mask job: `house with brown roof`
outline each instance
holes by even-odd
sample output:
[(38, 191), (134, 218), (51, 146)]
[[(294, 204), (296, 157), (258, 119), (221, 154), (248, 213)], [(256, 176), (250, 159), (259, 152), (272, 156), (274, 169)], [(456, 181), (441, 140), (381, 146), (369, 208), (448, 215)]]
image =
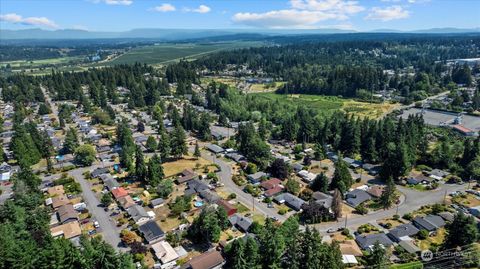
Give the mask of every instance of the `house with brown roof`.
[(352, 255), (357, 257), (362, 256), (363, 256), (363, 254), (360, 248), (354, 240), (347, 240), (339, 244), (339, 248), (343, 256), (344, 255)]
[(118, 200), (120, 198), (128, 195), (128, 192), (122, 187), (118, 187), (120, 188), (116, 188), (112, 190), (111, 191), (111, 192), (115, 199)]
[(127, 196), (123, 196), (118, 199), (118, 202), (122, 208), (126, 210), (132, 206), (136, 205), (135, 201), (134, 201), (130, 195), (125, 195)]
[(57, 213), (59, 219), (61, 223), (67, 223), (69, 222), (78, 221), (78, 216), (77, 212), (74, 208), (72, 204), (68, 203), (70, 204), (66, 204), (59, 207)]
[(268, 190), (278, 187), (283, 187), (282, 185), (282, 181), (280, 179), (276, 178), (271, 178), (271, 179), (264, 181), (263, 181), (260, 185), (263, 189)]
[(371, 195), (372, 197), (376, 198), (380, 198), (383, 193), (384, 190), (385, 189), (380, 186), (376, 185), (371, 187), (367, 190), (367, 193)]
[(184, 183), (196, 178), (197, 176), (197, 174), (191, 169), (185, 169), (181, 172), (180, 177), (177, 178), (177, 183), (180, 184)]
[(222, 199), (218, 201), (217, 200), (217, 205), (218, 205), (225, 209), (227, 216), (230, 216), (236, 213), (237, 212), (237, 208), (236, 208), (231, 204), (227, 201)]
[(284, 189), (280, 186), (277, 186), (264, 192), (264, 195), (267, 197), (272, 197), (282, 192), (283, 190)]
[(67, 223), (51, 228), (50, 230), (53, 238), (54, 237), (59, 237), (63, 236), (66, 239), (71, 239), (75, 237), (77, 237), (81, 235), (81, 229), (79, 224), (77, 220), (72, 222)]
[(47, 192), (49, 196), (54, 197), (52, 196), (57, 196), (64, 195), (65, 193), (63, 185), (57, 185), (59, 186), (54, 186), (47, 189)]
[(59, 195), (61, 196), (57, 196), (50, 198), (52, 199), (52, 203), (51, 204), (54, 210), (62, 206), (70, 203), (70, 201), (67, 196), (63, 195)]
[(209, 251), (193, 258), (189, 261), (184, 264), (181, 268), (184, 269), (220, 269), (225, 264), (225, 260), (224, 259), (219, 251), (213, 250), (214, 251)]

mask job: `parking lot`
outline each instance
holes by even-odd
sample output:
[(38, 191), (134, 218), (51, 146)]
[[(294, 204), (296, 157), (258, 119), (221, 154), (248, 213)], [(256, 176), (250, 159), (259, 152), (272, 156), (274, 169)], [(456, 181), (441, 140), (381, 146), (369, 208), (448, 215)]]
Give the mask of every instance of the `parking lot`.
[[(434, 126), (441, 126), (450, 125), (454, 124), (454, 121), (458, 114), (459, 113), (447, 112), (425, 109), (422, 113), (422, 109), (416, 108), (411, 108), (402, 112), (404, 113), (400, 116), (404, 119), (407, 119), (411, 115), (416, 115), (421, 114), (426, 124)], [(476, 131), (480, 131), (480, 117), (468, 115), (463, 115), (462, 118), (461, 125), (469, 129)]]

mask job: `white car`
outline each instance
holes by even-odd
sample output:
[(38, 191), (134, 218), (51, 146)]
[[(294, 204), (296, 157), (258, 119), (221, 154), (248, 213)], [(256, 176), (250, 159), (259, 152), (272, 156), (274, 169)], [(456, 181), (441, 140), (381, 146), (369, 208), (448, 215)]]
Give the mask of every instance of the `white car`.
[(95, 228), (99, 228), (100, 226), (98, 222), (99, 221), (95, 221), (93, 224)]

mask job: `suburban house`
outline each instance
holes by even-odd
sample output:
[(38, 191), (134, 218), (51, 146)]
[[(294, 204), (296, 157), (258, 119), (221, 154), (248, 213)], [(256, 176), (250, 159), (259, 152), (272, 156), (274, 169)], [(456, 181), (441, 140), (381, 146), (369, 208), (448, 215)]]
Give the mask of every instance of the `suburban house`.
[(129, 207), (127, 210), (128, 213), (135, 222), (135, 223), (140, 224), (144, 223), (150, 220), (150, 216), (145, 210), (142, 206), (136, 205)]
[(239, 162), (244, 161), (247, 159), (242, 155), (241, 154), (234, 152), (230, 153), (225, 154), (225, 158), (226, 157), (238, 163)]
[(147, 241), (150, 244), (154, 243), (164, 238), (165, 237), (165, 233), (163, 231), (155, 221), (151, 220), (152, 221), (148, 221), (144, 224), (139, 226), (138, 228), (139, 230)]
[(123, 187), (120, 187), (116, 188), (112, 190), (111, 191), (112, 194), (116, 200), (117, 200), (122, 197), (124, 197), (128, 195), (128, 193)]
[(397, 242), (397, 243), (401, 241), (406, 237), (410, 237), (416, 235), (419, 231), (420, 230), (411, 223), (407, 223), (409, 224), (403, 224), (391, 229), (387, 235), (391, 239), (395, 242)]
[(366, 201), (370, 200), (371, 198), (371, 196), (365, 191), (360, 189), (356, 189), (352, 191), (347, 193), (346, 196), (346, 202), (353, 207), (356, 207)]
[(187, 189), (186, 189), (184, 194), (189, 196), (190, 195), (194, 195), (200, 193), (201, 191), (208, 190), (209, 188), (208, 184), (200, 180), (196, 179), (192, 180), (187, 183)]
[(313, 181), (316, 177), (317, 175), (313, 173), (309, 172), (305, 170), (302, 170), (298, 172), (297, 175), (302, 178), (305, 182), (309, 183)]
[(277, 203), (281, 204), (285, 203), (288, 206), (297, 211), (299, 211), (304, 203), (305, 203), (305, 201), (298, 197), (290, 193), (282, 193), (274, 198), (274, 199)]
[(220, 252), (215, 250), (213, 250), (204, 253), (191, 259), (191, 260), (185, 263), (181, 268), (182, 269), (221, 269), (225, 263), (225, 261)]
[(72, 204), (69, 203), (59, 207), (57, 211), (57, 214), (59, 219), (61, 223), (66, 223), (76, 221), (78, 221), (78, 216), (77, 212), (74, 208)]
[(376, 185), (371, 187), (367, 190), (367, 193), (371, 195), (374, 198), (380, 198), (383, 193), (384, 190), (385, 189), (380, 186)]
[(217, 201), (217, 205), (221, 206), (226, 212), (228, 217), (236, 213), (237, 212), (237, 208), (236, 208), (231, 204), (227, 201), (222, 199)]
[(135, 202), (130, 195), (125, 195), (127, 196), (123, 196), (117, 199), (118, 202), (123, 209), (126, 210), (131, 207), (137, 204)]
[(177, 183), (180, 184), (187, 182), (196, 178), (197, 178), (197, 174), (191, 169), (185, 169), (181, 172), (180, 176), (177, 179)]
[(344, 161), (346, 162), (348, 166), (354, 169), (361, 167), (362, 163), (361, 162), (348, 157), (344, 157), (343, 160)]
[(235, 214), (229, 217), (229, 221), (232, 225), (233, 226), (238, 228), (247, 233), (250, 227), (253, 223), (253, 220), (247, 217), (245, 217), (239, 214)]
[(109, 169), (110, 168), (98, 168), (94, 170), (90, 173), (91, 178), (96, 178), (100, 177), (100, 175), (104, 174), (108, 174), (110, 172)]
[(221, 147), (215, 144), (210, 144), (205, 147), (210, 151), (215, 154), (220, 154), (224, 152), (225, 150)]
[(208, 203), (212, 204), (215, 203), (221, 199), (220, 196), (216, 195), (218, 194), (208, 189), (199, 192), (199, 196)]
[(150, 201), (150, 203), (151, 207), (155, 209), (156, 208), (158, 208), (164, 205), (164, 199), (160, 198), (157, 198)]
[(319, 191), (312, 193), (312, 199), (314, 199), (316, 203), (323, 205), (326, 208), (330, 209), (332, 205), (333, 199), (333, 197), (329, 195), (322, 192), (317, 192)]
[(179, 256), (173, 247), (166, 241), (162, 241), (155, 243), (150, 247), (152, 248), (157, 259), (160, 260), (161, 264), (160, 268), (163, 269), (175, 268), (176, 266), (176, 261), (179, 257)]
[(428, 173), (430, 177), (436, 180), (441, 180), (450, 175), (450, 173), (439, 169), (433, 169)]
[(267, 197), (272, 197), (284, 191), (283, 187), (279, 186), (275, 186), (274, 188), (269, 189), (264, 192), (264, 196)]
[(271, 179), (264, 181), (259, 185), (264, 189), (267, 190), (273, 189), (277, 187), (283, 188), (281, 180), (277, 178), (271, 178)]
[(54, 227), (53, 226), (50, 230), (52, 237), (59, 237), (63, 236), (66, 239), (71, 239), (77, 237), (81, 235), (81, 229), (79, 224), (78, 221), (72, 221), (74, 222), (70, 222)]
[(469, 213), (476, 217), (480, 217), (480, 206), (475, 206), (477, 207), (472, 207), (468, 208)]
[(421, 250), (419, 247), (414, 244), (414, 240), (403, 240), (398, 243), (399, 247), (400, 246), (409, 253), (412, 254), (414, 254), (420, 252)]
[(59, 186), (54, 186), (47, 189), (47, 191), (48, 195), (52, 197), (57, 196), (64, 195), (65, 193), (63, 185), (57, 185)]
[(11, 177), (12, 173), (12, 167), (5, 162), (3, 162), (0, 166), (0, 181), (9, 181)]
[(119, 187), (120, 187), (120, 184), (118, 182), (112, 175), (108, 174), (104, 174), (100, 176), (106, 188), (110, 191)]
[(386, 248), (387, 248), (393, 245), (393, 243), (386, 234), (382, 233), (375, 233), (377, 234), (373, 234), (361, 235), (357, 236), (355, 240), (361, 249), (366, 250), (371, 250), (374, 244), (378, 242), (381, 245)]
[(362, 163), (362, 168), (369, 174), (373, 176), (377, 175), (379, 173), (381, 165), (376, 165), (368, 163), (364, 163), (363, 165)]
[(446, 224), (444, 220), (440, 216), (436, 215), (429, 215), (421, 217), (419, 216), (413, 219), (413, 224), (419, 229), (424, 229), (430, 232), (436, 231), (438, 229), (442, 227)]
[(294, 163), (292, 166), (292, 167), (295, 172), (299, 172), (299, 171), (303, 170), (304, 166), (302, 164), (298, 163)]
[(248, 175), (247, 174), (247, 178), (252, 184), (256, 184), (260, 182), (263, 177), (267, 177), (268, 175), (267, 173), (261, 172), (256, 172), (256, 173)]
[(212, 138), (216, 140), (217, 141), (221, 140), (225, 138), (225, 136), (219, 132), (212, 130), (211, 129), (211, 134)]
[(61, 196), (56, 196), (51, 198), (51, 202), (52, 208), (56, 210), (57, 209), (62, 206), (70, 203), (70, 201), (67, 196), (63, 195), (59, 195)]

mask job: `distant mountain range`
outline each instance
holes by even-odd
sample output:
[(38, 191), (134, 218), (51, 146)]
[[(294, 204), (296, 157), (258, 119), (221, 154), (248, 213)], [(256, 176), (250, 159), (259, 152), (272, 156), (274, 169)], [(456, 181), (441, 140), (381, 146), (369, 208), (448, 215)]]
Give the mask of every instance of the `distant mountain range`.
[[(162, 29), (158, 29), (153, 28), (149, 29), (134, 29), (122, 32), (100, 32), (69, 29), (49, 31), (51, 30), (36, 29), (14, 30), (0, 29), (0, 40), (25, 39), (135, 39), (139, 38), (146, 39), (156, 39), (165, 41), (169, 41), (187, 39), (204, 38), (244, 33), (249, 33), (269, 35), (326, 34), (349, 33), (357, 33), (358, 31), (351, 30), (329, 29), (323, 29), (301, 30), (297, 29), (285, 30), (255, 29)], [(367, 32), (378, 33), (419, 33), (430, 34), (453, 33), (480, 33), (480, 27), (471, 29), (449, 28), (436, 28), (412, 31), (402, 31), (391, 29), (380, 29)]]

